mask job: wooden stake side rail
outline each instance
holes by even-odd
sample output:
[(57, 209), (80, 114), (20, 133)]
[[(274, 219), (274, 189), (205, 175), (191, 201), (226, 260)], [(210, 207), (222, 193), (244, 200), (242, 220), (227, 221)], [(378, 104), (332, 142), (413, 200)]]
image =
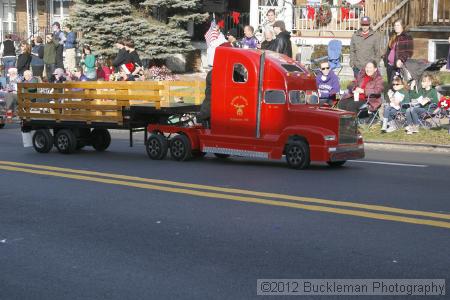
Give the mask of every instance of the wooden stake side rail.
[(52, 83), (18, 83), (18, 114), (22, 120), (47, 120), (59, 122), (66, 121), (81, 121), (87, 124), (103, 122), (114, 123), (121, 125), (126, 121), (123, 114), (124, 109), (134, 105), (149, 105), (157, 109), (164, 107), (171, 107), (176, 99), (191, 102), (199, 106), (204, 97), (205, 81), (158, 81), (114, 82), (69, 82), (56, 84)]

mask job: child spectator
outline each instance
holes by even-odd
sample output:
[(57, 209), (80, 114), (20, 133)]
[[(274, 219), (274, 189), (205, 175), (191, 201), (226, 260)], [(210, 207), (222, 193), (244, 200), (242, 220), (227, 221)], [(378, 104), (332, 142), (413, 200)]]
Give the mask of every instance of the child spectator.
[(83, 48), (82, 58), (81, 60), (81, 64), (84, 65), (84, 73), (86, 77), (90, 80), (94, 80), (97, 78), (96, 65), (96, 59), (95, 55), (92, 54), (91, 48), (87, 45), (86, 44)]
[(419, 133), (419, 116), (427, 112), (429, 108), (432, 103), (437, 104), (438, 102), (438, 97), (436, 89), (432, 86), (436, 83), (436, 78), (430, 73), (426, 73), (422, 76), (421, 87), (418, 92), (413, 90), (410, 94), (410, 98), (417, 101), (411, 101), (416, 103), (415, 105), (407, 109), (406, 113), (407, 125), (406, 129), (408, 134)]
[(340, 86), (339, 79), (335, 73), (330, 69), (330, 65), (328, 61), (320, 63), (320, 69), (321, 69), (320, 73), (316, 78), (317, 85), (319, 94), (319, 98), (320, 104), (326, 103), (331, 106), (333, 105), (333, 101), (336, 100), (336, 94), (338, 94), (340, 90)]
[(381, 132), (392, 132), (398, 129), (395, 122), (395, 117), (402, 107), (402, 103), (409, 103), (409, 93), (407, 89), (407, 85), (403, 82), (402, 78), (395, 76), (392, 81), (392, 88), (388, 91), (389, 103), (384, 107), (383, 122)]

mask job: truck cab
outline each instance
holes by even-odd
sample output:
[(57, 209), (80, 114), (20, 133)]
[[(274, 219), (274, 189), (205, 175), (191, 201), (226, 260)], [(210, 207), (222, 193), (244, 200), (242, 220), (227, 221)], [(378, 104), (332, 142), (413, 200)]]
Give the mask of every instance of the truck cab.
[(211, 88), (211, 116), (209, 128), (200, 127), (190, 128), (160, 128), (149, 126), (149, 132), (178, 133), (187, 136), (183, 140), (188, 140), (190, 149), (223, 157), (231, 155), (272, 159), (279, 159), (285, 154), (288, 165), (294, 168), (307, 168), (311, 161), (323, 161), (332, 166), (339, 166), (344, 164), (346, 160), (364, 158), (364, 150), (362, 140), (358, 132), (354, 113), (319, 106), (315, 76), (301, 65), (287, 56), (270, 51), (265, 51), (224, 47), (218, 47), (215, 54)]

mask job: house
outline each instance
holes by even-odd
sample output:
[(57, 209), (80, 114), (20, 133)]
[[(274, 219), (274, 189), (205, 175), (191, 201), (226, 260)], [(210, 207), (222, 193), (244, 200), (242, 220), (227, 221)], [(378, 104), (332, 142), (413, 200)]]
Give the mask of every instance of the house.
[(5, 34), (10, 33), (14, 34), (20, 39), (28, 39), (36, 33), (43, 34), (49, 30), (52, 23), (56, 21), (61, 22), (69, 15), (69, 11), (75, 1), (71, 0), (0, 0), (1, 4), (0, 9), (0, 41), (2, 41)]

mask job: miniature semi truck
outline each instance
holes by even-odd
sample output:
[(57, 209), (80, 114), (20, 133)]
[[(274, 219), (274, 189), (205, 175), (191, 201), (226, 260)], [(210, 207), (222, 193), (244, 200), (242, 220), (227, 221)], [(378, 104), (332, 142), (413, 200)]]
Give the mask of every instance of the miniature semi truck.
[[(308, 167), (311, 161), (327, 162), (331, 166), (340, 166), (350, 159), (359, 159), (364, 157), (364, 148), (362, 139), (358, 131), (354, 114), (345, 111), (319, 107), (315, 77), (302, 66), (286, 56), (272, 52), (222, 47), (217, 47), (215, 55), (215, 62), (212, 72), (211, 116), (208, 128), (204, 126), (176, 126), (160, 124), (149, 124), (147, 132), (151, 133), (146, 144), (148, 155), (153, 159), (163, 159), (169, 150), (172, 157), (177, 160), (187, 160), (195, 153), (213, 153), (219, 157), (226, 157), (231, 155), (272, 159), (280, 159), (284, 154), (289, 167), (301, 169)], [(173, 137), (168, 141), (167, 135)]]
[[(325, 162), (332, 166), (340, 166), (350, 159), (364, 158), (364, 148), (354, 113), (319, 106), (315, 78), (306, 68), (286, 56), (267, 51), (218, 47), (215, 54), (215, 63), (212, 71), (210, 119), (203, 123), (196, 122), (195, 117), (200, 109), (199, 105), (172, 103), (169, 94), (180, 95), (181, 91), (167, 91), (168, 83), (142, 82), (104, 83), (99, 82), (54, 84), (19, 84), (19, 115), (22, 121), (22, 132), (33, 132), (32, 142), (36, 151), (47, 154), (55, 145), (60, 153), (71, 153), (89, 144), (99, 151), (107, 149), (111, 141), (108, 129), (130, 129), (130, 145), (132, 145), (132, 132), (144, 129), (146, 152), (151, 159), (164, 159), (169, 151), (174, 160), (185, 161), (196, 155), (211, 153), (221, 158), (233, 156), (273, 159), (281, 159), (284, 154), (289, 167), (300, 169), (308, 167), (311, 161)], [(53, 94), (48, 95), (39, 92), (41, 87), (53, 89)], [(189, 85), (199, 90), (205, 87), (198, 82)], [(23, 92), (30, 87), (37, 87), (38, 93)]]

